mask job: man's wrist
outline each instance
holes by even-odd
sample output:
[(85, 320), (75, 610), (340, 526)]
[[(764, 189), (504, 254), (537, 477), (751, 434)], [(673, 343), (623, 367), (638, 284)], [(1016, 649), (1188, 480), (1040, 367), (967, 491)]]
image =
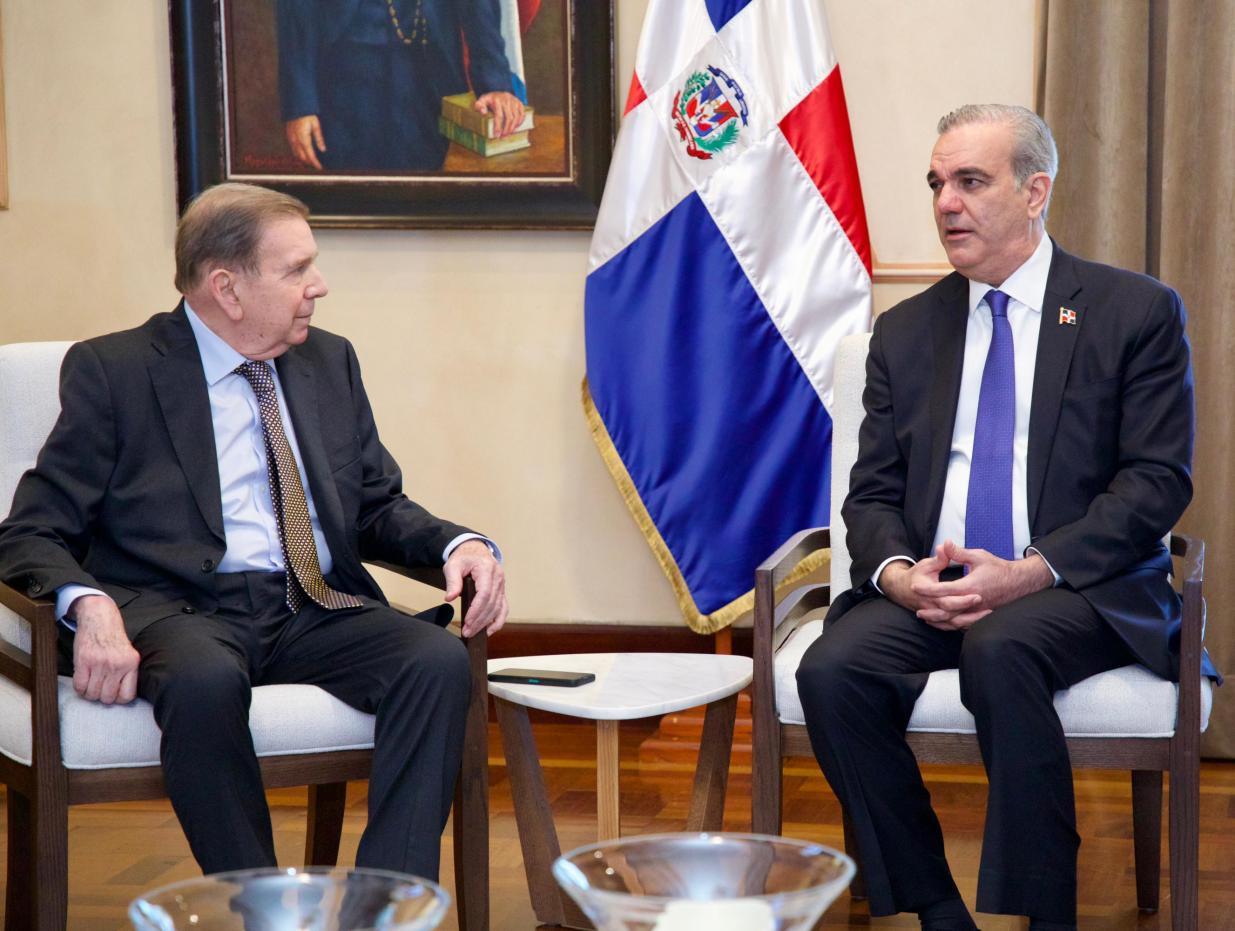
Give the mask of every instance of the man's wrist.
[(1054, 572), (1043, 556), (1037, 550), (1028, 552), (1025, 558), (1012, 564), (1021, 572), (1024, 582), (1025, 594), (1029, 594), (1054, 587), (1056, 580)]
[(916, 561), (910, 557), (902, 555), (895, 555), (884, 560), (872, 575), (870, 581), (872, 586), (881, 594), (886, 594), (884, 581), (884, 577), (889, 567), (896, 563), (904, 564), (905, 568), (910, 568), (914, 565)]
[(103, 592), (91, 586), (74, 583), (68, 583), (56, 589), (56, 615), (58, 620), (70, 630), (76, 630), (74, 607), (81, 598), (88, 595), (99, 596), (104, 596)]
[(484, 545), (500, 564), (503, 560), (501, 550), (493, 541), (479, 534), (467, 532), (452, 539), (445, 548), (443, 554), (443, 563), (447, 562), (459, 546), (472, 541), (477, 541)]
[(1028, 546), (1025, 551), (1024, 556), (1027, 560), (1031, 556), (1036, 555), (1043, 561), (1052, 576), (1051, 586), (1057, 586), (1061, 583), (1062, 579), (1060, 575), (1042, 553), (1040, 550), (1033, 546)]
[(78, 625), (101, 619), (108, 620), (113, 620), (119, 616), (114, 602), (108, 595), (101, 593), (86, 593), (74, 599), (65, 618)]

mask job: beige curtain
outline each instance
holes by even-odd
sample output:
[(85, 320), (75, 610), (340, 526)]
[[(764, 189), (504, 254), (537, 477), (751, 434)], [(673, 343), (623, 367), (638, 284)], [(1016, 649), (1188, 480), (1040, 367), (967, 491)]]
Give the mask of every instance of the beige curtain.
[(1198, 433), (1194, 471), (1195, 496), (1180, 528), (1206, 540), (1207, 646), (1218, 668), (1232, 679), (1215, 694), (1215, 708), (1202, 751), (1208, 756), (1235, 758), (1235, 515), (1235, 242), (1235, 3), (1222, 0), (1040, 0), (1037, 108), (1055, 132), (1062, 162), (1047, 226), (1062, 246), (1082, 256), (1150, 273), (1179, 290), (1187, 307), (1197, 390)]

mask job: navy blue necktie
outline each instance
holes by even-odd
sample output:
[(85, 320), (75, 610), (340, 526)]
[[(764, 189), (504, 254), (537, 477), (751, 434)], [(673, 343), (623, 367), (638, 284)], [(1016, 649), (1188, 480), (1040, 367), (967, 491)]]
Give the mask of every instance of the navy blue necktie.
[(1012, 480), (1015, 419), (1015, 372), (1013, 338), (1007, 315), (1009, 296), (997, 290), (991, 290), (984, 297), (991, 310), (993, 330), (980, 388), (966, 507), (965, 547), (986, 550), (1009, 561), (1014, 558), (1012, 518)]

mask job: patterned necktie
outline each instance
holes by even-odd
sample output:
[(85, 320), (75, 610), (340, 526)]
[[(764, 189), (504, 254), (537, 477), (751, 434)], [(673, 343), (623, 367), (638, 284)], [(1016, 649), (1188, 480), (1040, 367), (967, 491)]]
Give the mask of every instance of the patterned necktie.
[(1004, 559), (1013, 560), (1012, 495), (1013, 450), (1015, 422), (1015, 369), (1012, 331), (1007, 317), (1008, 295), (992, 289), (984, 297), (991, 310), (993, 327), (991, 342), (982, 376), (976, 419), (965, 519), (965, 547), (984, 549)]
[(314, 540), (311, 520), (298, 468), (283, 427), (272, 372), (265, 362), (247, 361), (236, 368), (235, 372), (247, 379), (257, 398), (265, 441), (269, 487), (276, 514), (277, 529), (287, 568), (287, 605), (295, 612), (303, 606), (306, 596), (319, 606), (329, 609), (361, 607), (362, 601), (332, 588), (324, 581)]

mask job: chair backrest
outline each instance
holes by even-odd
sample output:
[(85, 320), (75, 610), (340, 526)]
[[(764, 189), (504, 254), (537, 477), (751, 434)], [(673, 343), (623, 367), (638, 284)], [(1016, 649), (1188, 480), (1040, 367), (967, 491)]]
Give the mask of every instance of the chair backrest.
[[(32, 467), (60, 411), (59, 390), (59, 374), (63, 357), (72, 343), (67, 341), (0, 344), (0, 517), (8, 515), (17, 484), (24, 472)], [(28, 628), (9, 611), (0, 608), (0, 638), (28, 650), (29, 639)]]
[(834, 374), (832, 419), (833, 423), (831, 489), (830, 495), (831, 561), (831, 599), (850, 588), (850, 556), (840, 509), (848, 492), (851, 471), (857, 456), (859, 430), (864, 413), (862, 398), (865, 382), (865, 369), (870, 333), (861, 333), (844, 337), (837, 348)]
[(60, 367), (65, 354), (72, 342), (41, 342), (0, 345), (0, 515), (7, 515), (17, 483), (24, 472), (32, 466), (60, 411), (58, 388)]

